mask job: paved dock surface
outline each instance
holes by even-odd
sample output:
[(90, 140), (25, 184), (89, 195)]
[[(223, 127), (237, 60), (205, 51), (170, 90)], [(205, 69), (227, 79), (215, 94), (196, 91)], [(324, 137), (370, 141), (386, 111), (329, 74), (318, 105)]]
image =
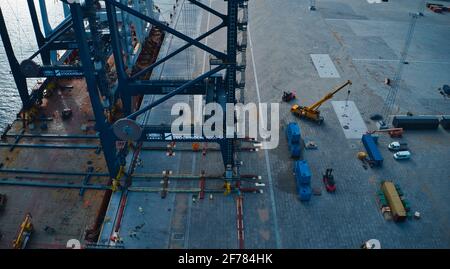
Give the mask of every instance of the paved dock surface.
[[(450, 230), (449, 185), (450, 134), (441, 128), (433, 131), (406, 131), (402, 141), (408, 142), (412, 155), (411, 161), (395, 162), (386, 145), (393, 140), (386, 135), (380, 135), (379, 148), (385, 160), (382, 168), (365, 169), (355, 155), (364, 148), (359, 140), (346, 135), (331, 102), (327, 102), (320, 109), (326, 121), (320, 126), (294, 118), (289, 111), (290, 104), (280, 104), (280, 142), (277, 149), (239, 154), (243, 162), (242, 173), (258, 173), (266, 185), (262, 194), (244, 194), (244, 248), (359, 248), (364, 241), (373, 238), (379, 239), (383, 248), (450, 248)], [(316, 1), (316, 12), (308, 9), (309, 1), (281, 0), (258, 0), (249, 2), (249, 46), (247, 50), (247, 82), (245, 92), (245, 102), (280, 102), (282, 90), (296, 90), (299, 104), (311, 104), (321, 98), (335, 86), (349, 79), (353, 82), (349, 99), (362, 118), (364, 127), (371, 131), (378, 127), (369, 118), (371, 114), (380, 112), (389, 88), (384, 83), (384, 78), (394, 76), (410, 20), (409, 13), (417, 12), (419, 1), (392, 1), (373, 4), (358, 0)], [(190, 193), (169, 193), (162, 199), (160, 193), (129, 192), (120, 231), (124, 246), (130, 248), (238, 248), (235, 195), (214, 194), (212, 199), (199, 200)], [(450, 100), (443, 97), (436, 89), (449, 82), (450, 66), (449, 40), (450, 28), (450, 14), (436, 14), (426, 10), (418, 20), (393, 114), (450, 114)], [(136, 173), (161, 174), (163, 170), (171, 170), (173, 174), (199, 174), (203, 169), (208, 174), (220, 174), (223, 170), (220, 153), (211, 151), (206, 154), (176, 151), (176, 156), (167, 156), (164, 151), (143, 151), (140, 155), (144, 166), (137, 168)], [(312, 187), (321, 189), (321, 196), (313, 196), (310, 202), (300, 202), (296, 195), (292, 161), (289, 157), (283, 128), (291, 121), (299, 122), (305, 139), (315, 141), (319, 149), (304, 152), (312, 171)], [(382, 180), (392, 180), (400, 185), (413, 210), (421, 213), (421, 220), (409, 219), (404, 223), (396, 223), (384, 219), (379, 208), (376, 194)], [(332, 63), (333, 76), (320, 76), (311, 55), (327, 54)], [(326, 193), (320, 176), (328, 168), (333, 168), (337, 186), (336, 194)], [(154, 110), (147, 119), (147, 123), (157, 123), (170, 112), (170, 105)], [(199, 181), (170, 179), (169, 187), (198, 188)], [(208, 38), (208, 44), (214, 47), (224, 48), (223, 32)], [(200, 31), (213, 27), (218, 20), (202, 14)], [(134, 180), (133, 186), (161, 186), (160, 181)], [(193, 65), (196, 73), (204, 70), (201, 53)], [(203, 1), (222, 11), (225, 3), (220, 0)], [(334, 101), (345, 101), (347, 97), (345, 90), (335, 96)], [(208, 186), (221, 183), (207, 182)]]
[[(330, 101), (320, 108), (326, 121), (321, 127), (301, 120), (300, 124), (304, 136), (318, 144), (318, 150), (305, 152), (305, 158), (311, 166), (313, 175), (312, 186), (322, 188), (322, 196), (313, 196), (309, 203), (301, 203), (295, 198), (292, 172), (292, 161), (287, 157), (286, 141), (282, 141), (278, 149), (270, 151), (268, 155), (274, 184), (275, 199), (267, 203), (274, 202), (279, 224), (280, 239), (277, 245), (286, 248), (357, 248), (364, 241), (370, 238), (378, 238), (384, 248), (419, 248), (450, 247), (449, 221), (450, 211), (445, 202), (448, 198), (450, 170), (444, 160), (449, 159), (449, 133), (441, 129), (434, 131), (407, 131), (403, 139), (409, 143), (413, 157), (408, 162), (396, 162), (386, 147), (392, 139), (385, 135), (380, 135), (379, 147), (385, 159), (383, 168), (365, 170), (355, 156), (363, 147), (359, 139), (347, 139)], [(256, 67), (248, 78), (248, 100), (255, 96), (255, 76), (257, 76), (262, 102), (277, 102), (281, 94), (272, 87), (296, 90), (299, 103), (310, 104), (321, 98), (333, 87), (348, 79), (352, 80), (350, 99), (355, 103), (369, 130), (377, 129), (375, 123), (369, 119), (370, 115), (379, 112), (388, 90), (383, 83), (385, 77), (392, 77), (398, 62), (410, 20), (408, 13), (417, 11), (419, 1), (399, 1), (368, 5), (366, 1), (317, 1), (317, 11), (309, 11), (306, 3), (301, 4), (296, 1), (256, 1), (250, 4), (250, 35), (253, 46), (250, 51)], [(449, 45), (448, 38), (450, 17), (432, 13), (425, 9), (423, 17), (419, 17), (407, 61), (411, 62), (404, 69), (402, 84), (397, 97), (398, 113), (431, 114), (449, 114), (448, 99), (444, 99), (436, 89), (447, 81), (450, 68), (449, 54), (445, 47)], [(381, 180), (392, 180), (401, 186), (411, 204), (412, 210), (421, 212), (423, 218), (419, 221), (411, 220), (399, 225), (382, 217), (375, 196)], [(329, 54), (341, 78), (320, 78), (310, 59), (310, 54)], [(321, 174), (329, 167), (333, 167), (338, 191), (334, 194), (326, 194), (321, 179)], [(289, 112), (289, 105), (282, 104), (281, 113), (284, 124), (295, 120)], [(252, 221), (256, 220), (248, 210), (251, 205), (247, 200), (246, 227), (255, 227)], [(258, 247), (258, 241), (247, 235), (247, 246)], [(346, 90), (335, 96), (334, 100), (343, 102), (346, 98)], [(273, 9), (284, 16), (269, 16)], [(267, 38), (278, 41), (274, 47), (272, 42), (263, 42)], [(271, 246), (277, 246), (273, 239)]]

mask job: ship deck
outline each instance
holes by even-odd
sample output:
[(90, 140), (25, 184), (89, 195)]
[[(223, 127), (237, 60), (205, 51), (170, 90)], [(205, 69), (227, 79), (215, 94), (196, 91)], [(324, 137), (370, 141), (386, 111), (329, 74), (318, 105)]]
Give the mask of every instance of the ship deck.
[[(0, 248), (11, 248), (13, 241), (26, 213), (31, 213), (34, 229), (27, 248), (65, 248), (67, 241), (71, 239), (84, 240), (87, 230), (96, 228), (98, 233), (99, 223), (95, 224), (105, 202), (105, 190), (95, 188), (107, 184), (108, 180), (105, 161), (99, 145), (99, 140), (91, 137), (95, 137), (94, 124), (92, 111), (84, 80), (80, 79), (73, 79), (67, 80), (59, 79), (55, 84), (60, 86), (54, 88), (50, 97), (44, 100), (38, 116), (41, 120), (34, 121), (33, 126), (24, 128), (21, 120), (14, 121), (3, 142), (12, 146), (0, 148), (2, 158), (0, 190), (7, 198), (6, 205), (0, 215), (0, 231), (3, 235), (0, 241)], [(61, 112), (66, 108), (72, 109), (72, 117), (66, 120), (62, 119)], [(70, 135), (74, 138), (47, 137), (48, 135)], [(24, 145), (41, 146), (46, 148), (24, 147)], [(46, 130), (40, 129), (43, 124), (48, 126)], [(87, 177), (88, 170), (95, 175)], [(57, 148), (61, 147), (73, 146), (73, 148)], [(66, 175), (73, 172), (78, 175)], [(33, 184), (27, 186), (18, 184)], [(48, 174), (53, 172), (57, 174)]]

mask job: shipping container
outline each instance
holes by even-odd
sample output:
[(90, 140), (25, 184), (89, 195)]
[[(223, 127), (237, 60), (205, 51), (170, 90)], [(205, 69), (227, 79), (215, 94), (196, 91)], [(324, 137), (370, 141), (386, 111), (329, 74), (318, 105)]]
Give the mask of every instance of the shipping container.
[(300, 143), (301, 135), (300, 128), (298, 124), (294, 122), (290, 122), (292, 123), (289, 123), (286, 129), (286, 133), (288, 141), (289, 141), (296, 144)]
[(296, 161), (294, 165), (294, 170), (296, 181), (298, 185), (305, 184), (310, 184), (312, 175), (308, 164), (305, 160), (298, 160), (300, 161)]
[(294, 158), (300, 158), (302, 153), (303, 147), (301, 133), (300, 128), (298, 124), (294, 122), (292, 122), (287, 125), (286, 132), (286, 137), (287, 137), (290, 156)]
[(374, 164), (376, 166), (381, 166), (383, 162), (383, 158), (377, 147), (377, 146), (371, 134), (364, 134), (362, 137), (362, 141), (365, 148), (370, 159)]
[(311, 175), (312, 177), (311, 171), (308, 164), (305, 160), (299, 160), (294, 163), (294, 171), (296, 182), (296, 187), (297, 193), (299, 200), (304, 201), (310, 200), (312, 192), (310, 184), (311, 182)]
[(439, 120), (437, 116), (394, 116), (392, 123), (394, 127), (398, 128), (409, 129), (437, 129), (439, 125)]
[(450, 129), (450, 117), (449, 115), (445, 115), (444, 117), (443, 115), (440, 121), (441, 126), (445, 129)]
[(394, 184), (389, 181), (385, 181), (381, 184), (381, 188), (385, 196), (392, 214), (394, 221), (402, 221), (406, 219), (406, 211)]
[(300, 186), (297, 191), (298, 191), (298, 197), (300, 201), (309, 201), (311, 198), (312, 194), (312, 190), (310, 186)]
[(293, 158), (299, 158), (301, 157), (302, 147), (301, 148), (300, 144), (293, 144), (288, 141), (288, 143), (290, 155)]

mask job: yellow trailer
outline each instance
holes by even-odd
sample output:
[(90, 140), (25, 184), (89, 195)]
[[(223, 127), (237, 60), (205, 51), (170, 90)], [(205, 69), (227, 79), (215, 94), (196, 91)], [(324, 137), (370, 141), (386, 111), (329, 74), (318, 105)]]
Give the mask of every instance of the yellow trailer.
[(406, 219), (406, 211), (398, 193), (393, 183), (389, 181), (386, 181), (382, 183), (381, 188), (385, 196), (390, 208), (394, 221), (402, 221)]

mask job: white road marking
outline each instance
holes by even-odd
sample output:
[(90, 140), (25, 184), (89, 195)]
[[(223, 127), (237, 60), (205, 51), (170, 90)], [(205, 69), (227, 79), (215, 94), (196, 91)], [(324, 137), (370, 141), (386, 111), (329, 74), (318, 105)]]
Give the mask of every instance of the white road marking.
[[(281, 241), (279, 231), (277, 212), (276, 208), (274, 192), (273, 188), (273, 180), (270, 165), (270, 161), (267, 149), (264, 149), (265, 159), (267, 169), (269, 189), (274, 224), (276, 247), (280, 249), (281, 247)], [(258, 103), (261, 103), (260, 93), (257, 75), (256, 70), (255, 60), (253, 50), (253, 45), (250, 30), (250, 25), (248, 25), (248, 35), (250, 47), (252, 62), (254, 76)], [(262, 112), (260, 107), (261, 120), (264, 122), (264, 115)]]
[(310, 56), (316, 69), (318, 73), (321, 78), (339, 78), (340, 76), (333, 62), (328, 54), (310, 54)]
[(367, 132), (367, 127), (356, 105), (353, 101), (331, 101), (332, 105), (340, 123), (345, 136), (348, 139), (361, 139), (362, 135)]
[[(367, 58), (354, 58), (351, 60), (355, 61), (380, 62), (397, 62), (400, 60), (396, 59), (385, 59)], [(407, 62), (411, 63), (430, 64), (440, 64), (449, 65), (450, 63), (449, 61), (425, 61), (417, 60), (414, 60), (410, 61)]]
[[(361, 19), (343, 18), (326, 18), (323, 20), (328, 21), (350, 21), (367, 22), (379, 24), (386, 23), (391, 23), (394, 21), (378, 20), (373, 20)], [(421, 26), (439, 27), (443, 27), (447, 28), (450, 27), (450, 25), (443, 23), (431, 23), (421, 22)], [(398, 24), (403, 24), (408, 25), (408, 22), (394, 22)]]

